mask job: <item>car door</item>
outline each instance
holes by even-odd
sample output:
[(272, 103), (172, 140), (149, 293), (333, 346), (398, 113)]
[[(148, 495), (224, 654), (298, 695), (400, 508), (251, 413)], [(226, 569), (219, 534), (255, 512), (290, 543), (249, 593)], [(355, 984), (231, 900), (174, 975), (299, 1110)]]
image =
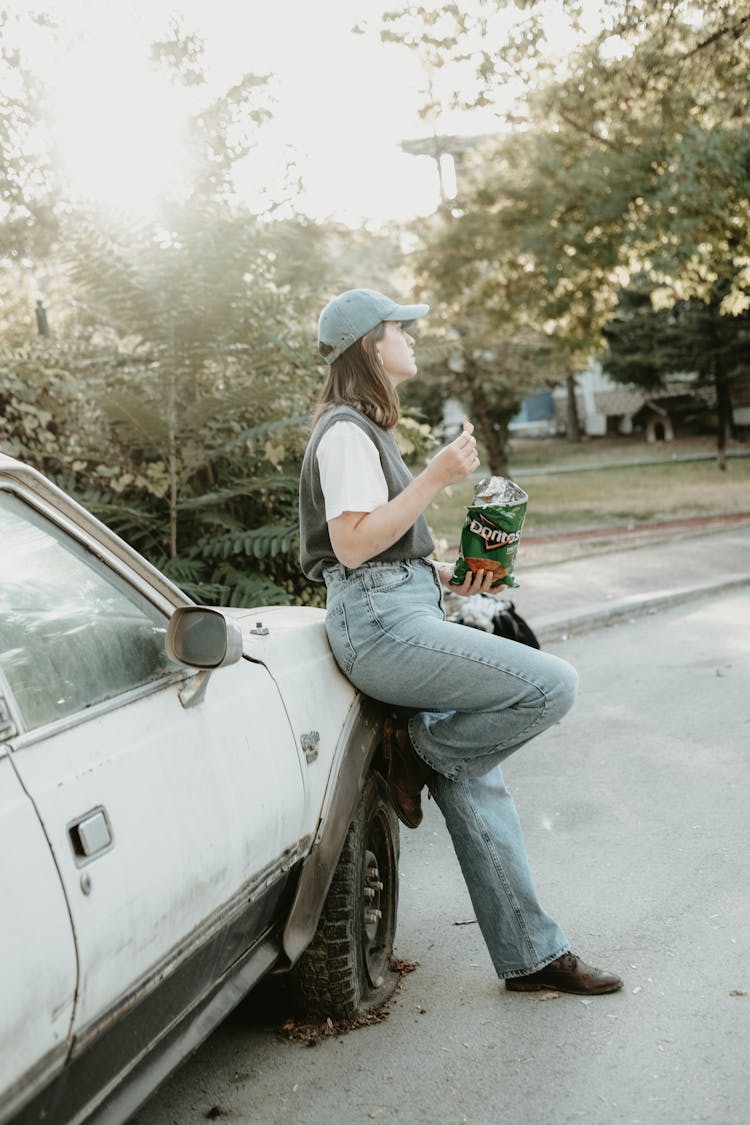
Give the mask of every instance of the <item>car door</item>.
[(122, 1044), (109, 1051), (108, 1066), (123, 1065), (129, 1050), (142, 1050), (228, 967), (268, 924), (274, 901), (296, 857), (303, 801), (301, 764), (280, 695), (265, 667), (245, 660), (212, 674), (204, 695), (186, 707), (180, 698), (186, 672), (167, 661), (164, 641), (169, 609), (148, 589), (62, 513), (28, 497), (0, 489), (0, 662), (19, 717), (19, 734), (10, 742), (13, 764), (44, 825), (67, 896), (79, 959), (79, 984), (74, 1019), (74, 1055), (119, 1024), (126, 1028)]
[(0, 922), (0, 1119), (22, 1101), (31, 1083), (48, 1081), (64, 1066), (72, 1024), (76, 983), (76, 956), (71, 922), (58, 871), (34, 807), (21, 785), (12, 764), (6, 743), (16, 730), (8, 704), (7, 689), (0, 674)]

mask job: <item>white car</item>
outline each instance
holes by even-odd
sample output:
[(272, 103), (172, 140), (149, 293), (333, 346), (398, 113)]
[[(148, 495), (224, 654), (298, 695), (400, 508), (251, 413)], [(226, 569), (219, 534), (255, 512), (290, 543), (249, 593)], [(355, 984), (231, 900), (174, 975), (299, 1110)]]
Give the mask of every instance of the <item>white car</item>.
[(339, 1016), (384, 1003), (397, 983), (391, 963), (398, 895), (398, 828), (379, 767), (382, 709), (359, 695), (337, 669), (328, 648), (321, 609), (276, 607), (243, 611), (200, 608), (113, 533), (36, 471), (0, 453), (0, 1124), (119, 1122), (126, 1118), (267, 972), (288, 969), (314, 1012)]

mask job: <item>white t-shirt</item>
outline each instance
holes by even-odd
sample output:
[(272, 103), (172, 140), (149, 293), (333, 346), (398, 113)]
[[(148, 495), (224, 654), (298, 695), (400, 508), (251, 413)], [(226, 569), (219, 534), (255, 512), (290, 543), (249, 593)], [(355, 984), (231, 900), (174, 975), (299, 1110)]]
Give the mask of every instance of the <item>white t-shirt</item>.
[(316, 455), (321, 485), (325, 500), (326, 520), (332, 520), (346, 511), (369, 512), (389, 501), (388, 490), (377, 447), (364, 431), (353, 422), (342, 420), (331, 425), (319, 442)]

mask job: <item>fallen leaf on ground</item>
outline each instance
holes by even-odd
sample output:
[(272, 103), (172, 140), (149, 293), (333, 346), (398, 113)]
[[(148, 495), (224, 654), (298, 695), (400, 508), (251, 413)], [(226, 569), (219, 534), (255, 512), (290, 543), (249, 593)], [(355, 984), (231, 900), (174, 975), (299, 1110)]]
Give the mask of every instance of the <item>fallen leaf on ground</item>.
[(416, 960), (392, 959), (390, 965), (392, 970), (401, 974), (402, 975), (413, 972), (419, 967), (420, 962)]
[[(337, 1019), (325, 1017), (318, 1022), (306, 1022), (293, 1016), (289, 1016), (275, 1028), (277, 1036), (313, 1047), (325, 1039), (341, 1036), (355, 1029), (380, 1023), (388, 1019), (389, 1010), (385, 1007), (367, 1010), (349, 1018)], [(391, 970), (398, 973), (402, 978), (406, 975), (415, 971), (420, 965), (419, 961), (393, 958), (390, 963)], [(403, 986), (398, 982), (396, 993)]]
[(560, 998), (561, 994), (559, 991), (550, 991), (544, 993), (538, 998), (539, 1002), (554, 1000)]
[(316, 1046), (324, 1039), (337, 1037), (359, 1028), (384, 1022), (388, 1017), (388, 1011), (384, 1008), (361, 1012), (350, 1018), (334, 1020), (329, 1017), (320, 1022), (310, 1023), (299, 1022), (292, 1018), (287, 1019), (277, 1030), (278, 1035), (291, 1041), (302, 1042), (311, 1047)]

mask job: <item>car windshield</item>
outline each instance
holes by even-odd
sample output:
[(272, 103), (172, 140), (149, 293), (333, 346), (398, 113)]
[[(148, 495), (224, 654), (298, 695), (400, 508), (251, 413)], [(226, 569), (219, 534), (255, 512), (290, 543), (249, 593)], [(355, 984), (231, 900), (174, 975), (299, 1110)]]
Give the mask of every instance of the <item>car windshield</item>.
[(13, 494), (0, 489), (0, 665), (28, 730), (73, 714), (160, 677), (172, 670), (164, 646), (167, 618), (158, 609), (73, 538)]

